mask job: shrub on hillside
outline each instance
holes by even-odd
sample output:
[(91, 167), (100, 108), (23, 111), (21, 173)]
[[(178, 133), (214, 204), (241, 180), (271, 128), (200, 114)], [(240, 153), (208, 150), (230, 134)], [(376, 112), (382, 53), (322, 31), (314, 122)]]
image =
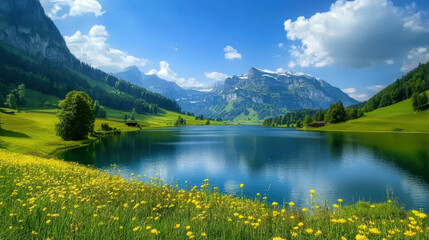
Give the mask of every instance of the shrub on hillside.
[(56, 126), (56, 131), (58, 136), (65, 140), (79, 140), (86, 139), (89, 133), (93, 131), (94, 127), (95, 118), (95, 114), (92, 102), (92, 100), (86, 93), (77, 91), (72, 91), (67, 94), (65, 99), (61, 101), (59, 105), (60, 109), (58, 115), (60, 122)]

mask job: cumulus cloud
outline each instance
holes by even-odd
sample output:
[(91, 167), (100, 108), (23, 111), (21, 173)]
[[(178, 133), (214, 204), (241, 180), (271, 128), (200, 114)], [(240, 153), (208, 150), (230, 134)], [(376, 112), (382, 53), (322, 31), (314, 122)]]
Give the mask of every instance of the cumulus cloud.
[(224, 48), (225, 56), (224, 54), (225, 59), (231, 60), (234, 59), (241, 59), (242, 57), (242, 56), (239, 52), (238, 54), (238, 50), (233, 48), (233, 47), (228, 45)]
[(356, 89), (354, 88), (349, 88), (345, 89), (341, 89), (344, 93), (349, 94), (355, 93), (356, 91)]
[(108, 72), (118, 72), (129, 66), (136, 66), (140, 67), (145, 66), (148, 60), (132, 56), (123, 51), (110, 47), (108, 43), (107, 44), (108, 33), (105, 27), (101, 25), (94, 25), (86, 36), (79, 31), (77, 31), (73, 36), (65, 36), (64, 38), (70, 51), (78, 58), (94, 67), (102, 69)]
[(386, 87), (382, 85), (374, 85), (372, 86), (368, 86), (367, 88), (368, 90), (376, 92), (380, 91)]
[(289, 64), (289, 68), (297, 65), (304, 67), (314, 66), (321, 67), (333, 64), (357, 68), (387, 64), (393, 64), (395, 59), (404, 57), (410, 49), (428, 45), (429, 29), (427, 21), (423, 21), (421, 12), (417, 12), (414, 6), (403, 8), (395, 6), (388, 0), (357, 0), (351, 1), (339, 0), (332, 4), (329, 11), (315, 14), (309, 18), (299, 17), (294, 21), (290, 19), (284, 22), (284, 27), (287, 34), (287, 38), (298, 43), (289, 48), (293, 60)]
[(282, 43), (278, 43), (278, 47), (281, 48), (285, 47), (284, 46), (284, 44)]
[(354, 88), (347, 88), (345, 89), (341, 89), (341, 90), (352, 98), (358, 101), (363, 101), (368, 100), (369, 96), (366, 94), (358, 94), (356, 93), (356, 89)]
[(145, 73), (150, 75), (154, 74), (163, 79), (173, 82), (177, 83), (180, 86), (184, 88), (201, 88), (205, 87), (205, 85), (199, 82), (198, 82), (196, 78), (190, 78), (186, 79), (182, 77), (178, 77), (177, 73), (174, 72), (170, 67), (169, 63), (165, 61), (161, 61), (160, 64), (160, 70), (152, 69), (147, 73)]
[(369, 99), (369, 96), (366, 94), (349, 94), (350, 97), (360, 102), (365, 101)]
[(229, 77), (228, 75), (223, 73), (217, 72), (205, 72), (205, 76), (208, 78), (213, 80), (220, 81), (224, 80)]
[(429, 61), (429, 53), (426, 48), (422, 47), (418, 47), (420, 48), (415, 48), (411, 50), (407, 56), (407, 58), (403, 63), (401, 69), (402, 72), (407, 72), (412, 70), (417, 67), (420, 63), (425, 63)]
[(46, 13), (50, 18), (55, 19), (63, 19), (69, 16), (79, 16), (88, 13), (93, 14), (97, 17), (103, 15), (106, 11), (102, 11), (102, 7), (100, 3), (96, 0), (41, 0), (41, 3), (44, 8)]

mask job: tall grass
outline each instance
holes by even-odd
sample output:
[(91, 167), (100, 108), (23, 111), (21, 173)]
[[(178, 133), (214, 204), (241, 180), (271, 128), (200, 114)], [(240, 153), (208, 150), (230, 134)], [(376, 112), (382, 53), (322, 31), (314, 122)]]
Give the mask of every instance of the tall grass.
[(326, 203), (320, 203), (314, 190), (309, 191), (310, 205), (304, 209), (299, 208), (292, 203), (268, 203), (266, 197), (258, 195), (253, 199), (222, 194), (211, 186), (208, 179), (203, 181), (202, 185), (186, 191), (177, 186), (167, 185), (158, 176), (142, 183), (144, 177), (132, 175), (129, 180), (80, 165), (56, 160), (0, 151), (0, 239), (229, 239), (408, 239), (429, 239), (429, 222), (426, 214), (421, 211), (406, 212), (391, 201), (375, 204), (360, 202), (354, 205), (345, 207), (341, 205), (341, 199), (333, 205)]

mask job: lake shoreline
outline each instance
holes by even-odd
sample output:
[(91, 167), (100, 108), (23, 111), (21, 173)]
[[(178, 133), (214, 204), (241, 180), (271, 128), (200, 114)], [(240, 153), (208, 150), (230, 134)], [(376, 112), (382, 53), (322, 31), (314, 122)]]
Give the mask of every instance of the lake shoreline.
[[(13, 115), (1, 113), (0, 143), (0, 147), (7, 151), (26, 154), (29, 155), (51, 157), (60, 152), (82, 147), (87, 146), (104, 136), (90, 136), (86, 139), (78, 141), (65, 141), (56, 136), (55, 129), (55, 124), (58, 120), (55, 109), (33, 109), (29, 111), (22, 111)], [(135, 128), (126, 126), (123, 121), (111, 114), (109, 110), (107, 119), (96, 119), (94, 129), (99, 129), (103, 123), (107, 124), (113, 128), (121, 129), (121, 133), (136, 132), (148, 129), (154, 129), (162, 127), (174, 127), (173, 123), (179, 114), (164, 111), (162, 114), (154, 115), (136, 115), (136, 121), (144, 124), (143, 129)], [(200, 120), (195, 120), (193, 117), (182, 115), (187, 121), (189, 125), (204, 125), (206, 121)], [(210, 125), (221, 125), (226, 123), (213, 121)], [(113, 111), (112, 113), (119, 114)]]
[(406, 134), (423, 134), (425, 135), (429, 134), (429, 132), (417, 132), (397, 131), (382, 131), (362, 130), (335, 130), (319, 128), (294, 128), (278, 126), (279, 127), (269, 127), (271, 128), (290, 129), (294, 129), (299, 131), (318, 132), (335, 132), (354, 133), (387, 133)]

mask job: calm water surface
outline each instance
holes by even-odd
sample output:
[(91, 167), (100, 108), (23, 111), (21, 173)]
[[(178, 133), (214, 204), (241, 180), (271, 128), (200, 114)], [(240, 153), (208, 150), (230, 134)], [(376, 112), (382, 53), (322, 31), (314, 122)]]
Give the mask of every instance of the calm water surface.
[(130, 173), (152, 176), (159, 174), (166, 182), (173, 183), (186, 187), (185, 181), (192, 185), (200, 185), (205, 178), (209, 178), (212, 186), (218, 186), (222, 192), (230, 194), (240, 194), (240, 184), (245, 183), (245, 194), (249, 197), (253, 197), (259, 192), (263, 195), (267, 195), (270, 201), (293, 201), (299, 205), (306, 206), (310, 189), (316, 189), (320, 199), (332, 202), (341, 197), (347, 204), (362, 200), (378, 202), (387, 200), (387, 192), (393, 192), (394, 196), (408, 208), (423, 208), (429, 211), (429, 135), (356, 133), (328, 133), (306, 132), (288, 129), (266, 128), (255, 126), (196, 126), (153, 130), (119, 135), (105, 138), (89, 146), (60, 153), (59, 158), (93, 165), (97, 168), (111, 170), (111, 164), (115, 163), (123, 176), (128, 177)]

